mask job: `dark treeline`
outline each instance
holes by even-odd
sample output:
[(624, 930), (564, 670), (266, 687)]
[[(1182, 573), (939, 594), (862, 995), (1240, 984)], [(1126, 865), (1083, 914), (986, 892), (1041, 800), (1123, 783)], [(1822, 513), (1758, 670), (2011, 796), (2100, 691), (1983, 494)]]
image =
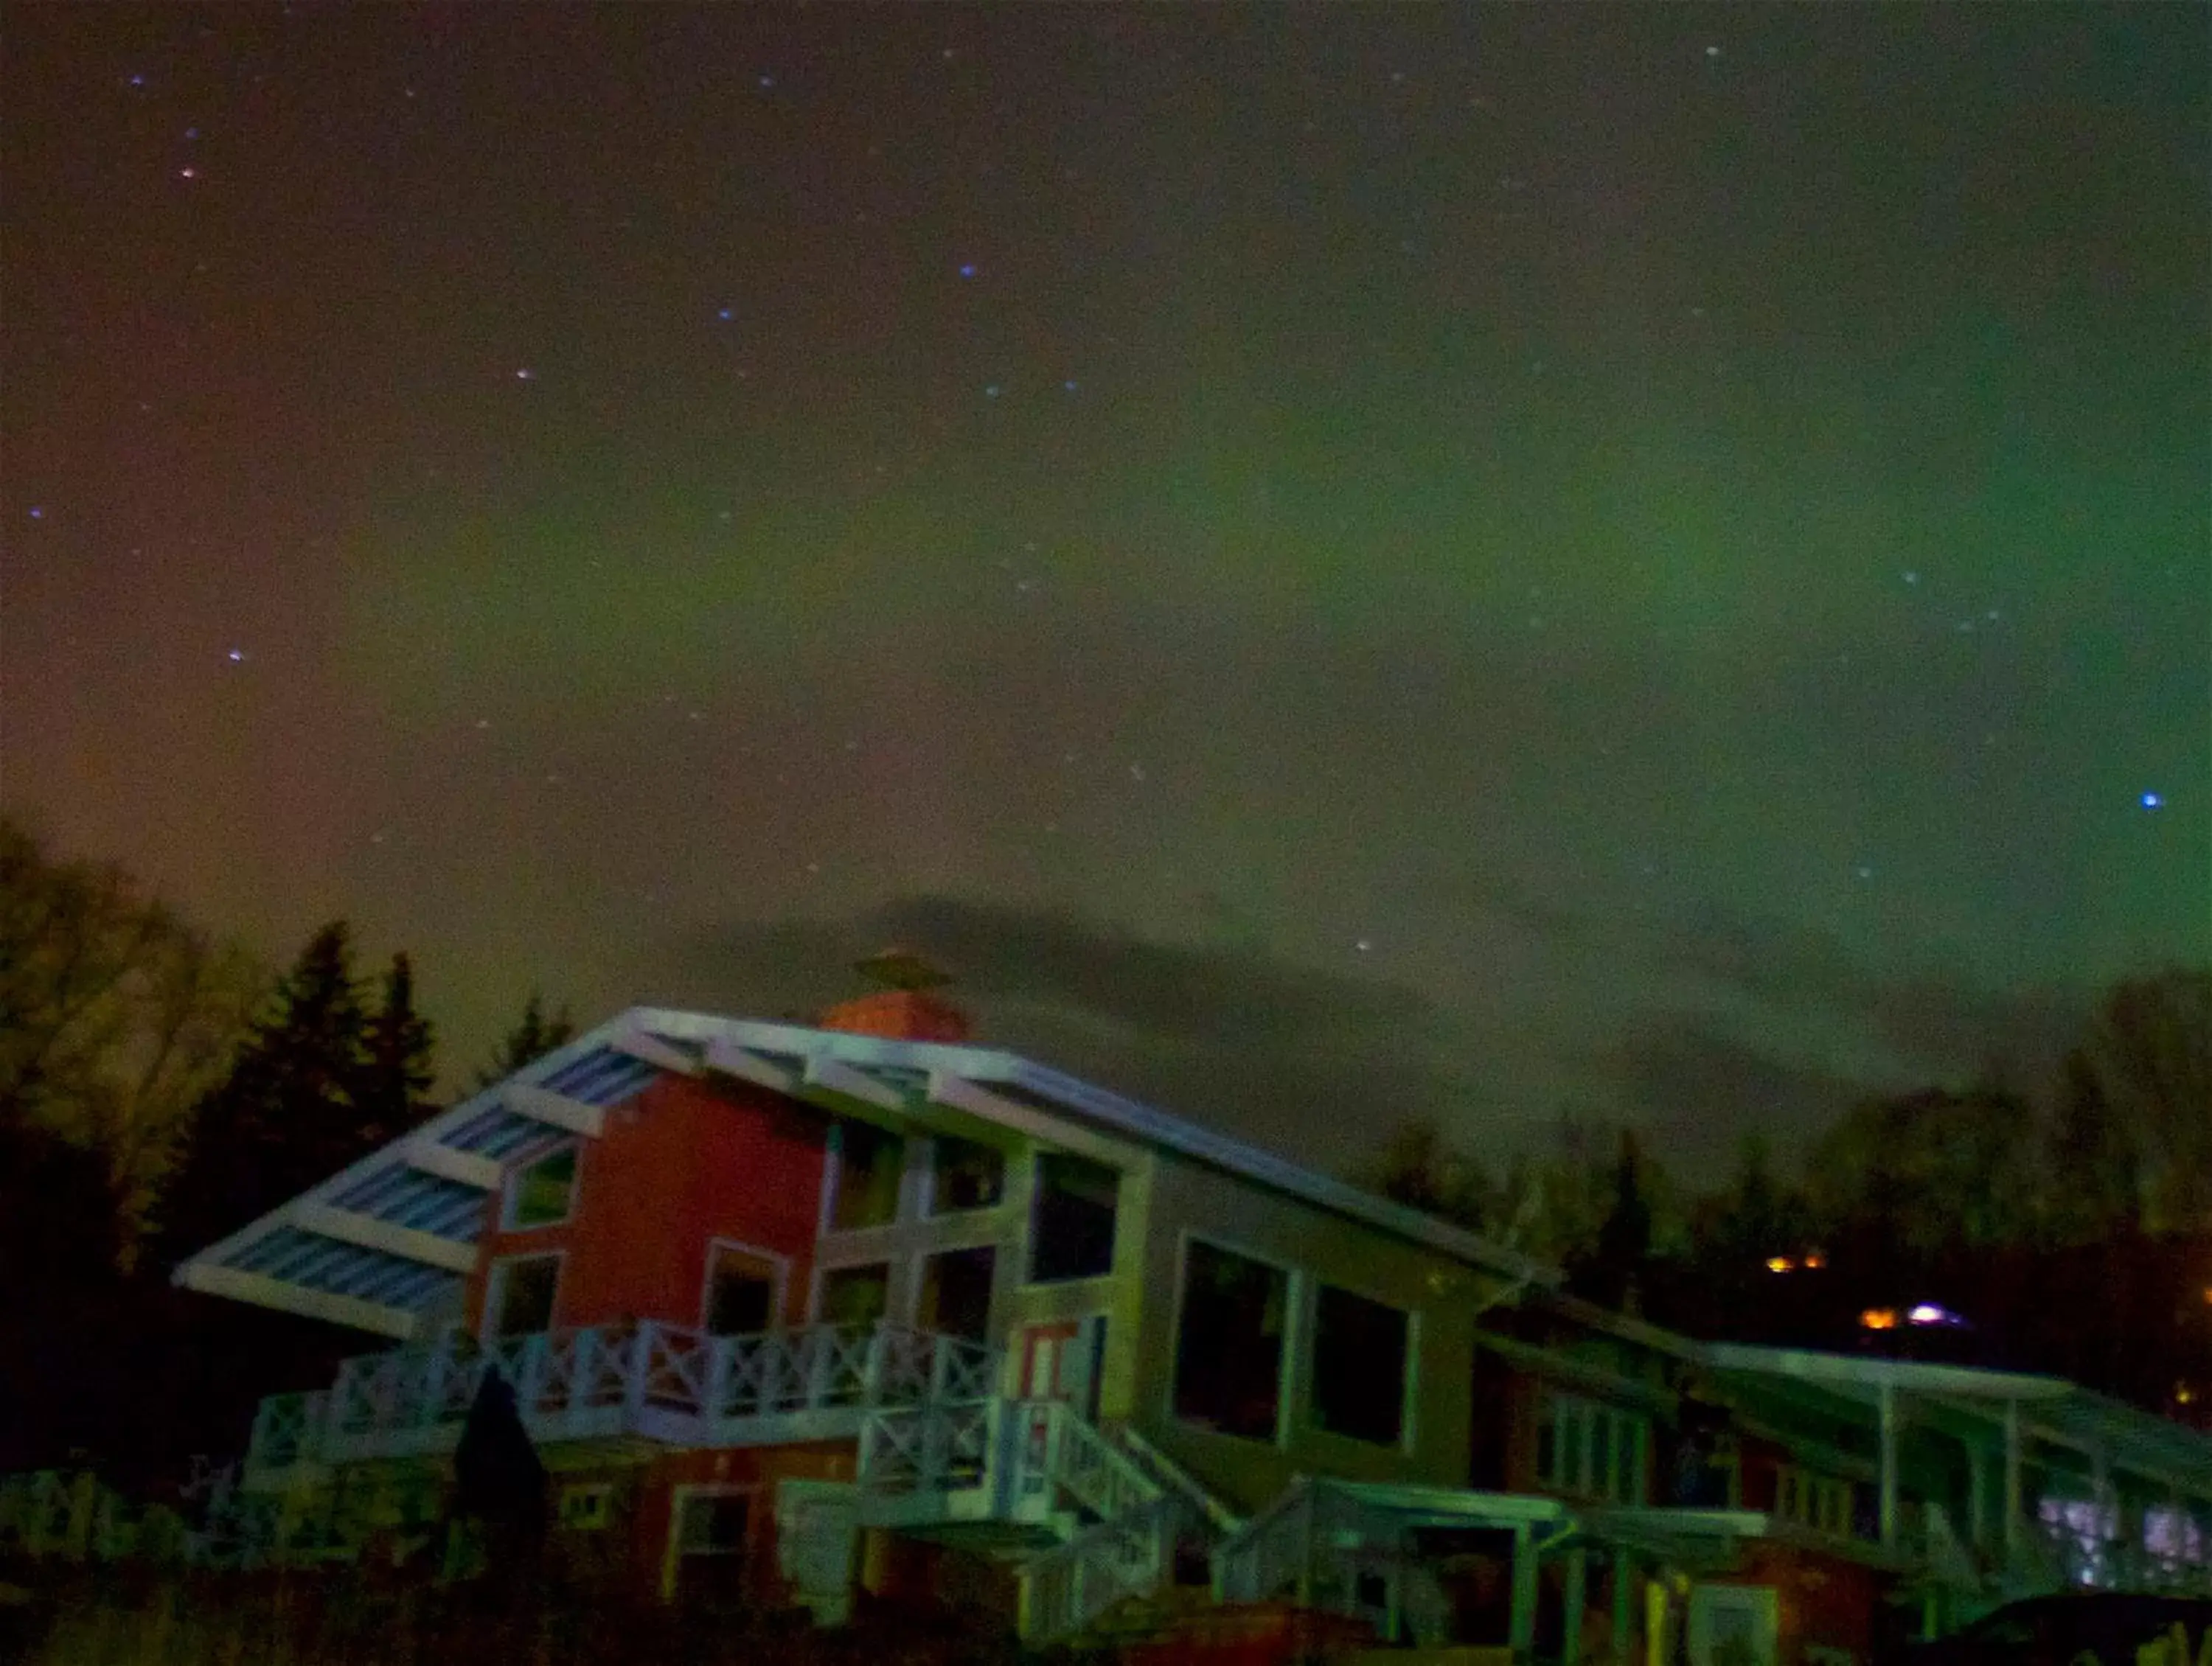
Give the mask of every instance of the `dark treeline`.
[(2212, 971), (2179, 968), (2121, 983), (2105, 995), (2042, 1106), (2000, 1085), (1935, 1088), (1860, 1103), (1814, 1142), (1797, 1172), (1785, 1172), (1763, 1140), (1747, 1141), (1726, 1183), (1703, 1193), (1682, 1185), (1632, 1132), (1565, 1124), (1551, 1154), (1495, 1173), (1430, 1124), (1399, 1129), (1365, 1179), (1401, 1201), (1503, 1239), (1567, 1269), (1574, 1292), (1698, 1336), (1795, 1346), (1859, 1348), (2060, 1374), (2183, 1421), (2212, 1427)]
[[(177, 1473), (193, 1452), (235, 1451), (260, 1394), (321, 1381), (360, 1336), (170, 1287), (173, 1266), (429, 1114), (437, 1069), (433, 1027), (416, 1007), (414, 966), (403, 952), (364, 977), (343, 921), (317, 930), (288, 971), (276, 974), (177, 919), (118, 869), (52, 861), (21, 831), (0, 821), (0, 1469), (89, 1461), (134, 1487)], [(1940, 1089), (1859, 1106), (1820, 1138), (1798, 1178), (1754, 1141), (1720, 1189), (1693, 1194), (1630, 1134), (1570, 1122), (1550, 1155), (1496, 1173), (1429, 1124), (1401, 1129), (1367, 1180), (1393, 1196), (1566, 1266), (1582, 1294), (1701, 1336), (1832, 1347), (1881, 1344), (2059, 1372), (2193, 1421), (2212, 1403), (2212, 972), (2178, 970), (2113, 989), (2068, 1060), (2048, 1113), (2000, 1087)], [(498, 1080), (570, 1038), (574, 1026), (534, 995), (471, 1087)], [(1973, 1328), (1914, 1327), (1906, 1316), (1924, 1302), (1966, 1317)], [(1869, 1309), (1896, 1315), (1894, 1328), (1870, 1332), (1859, 1321)]]
[[(0, 1306), (0, 1470), (84, 1460), (137, 1481), (157, 1480), (196, 1451), (235, 1448), (258, 1395), (317, 1378), (362, 1341), (323, 1325), (172, 1289), (173, 1265), (431, 1114), (437, 1069), (433, 1026), (416, 1007), (414, 966), (403, 952), (362, 976), (345, 922), (321, 926), (282, 975), (178, 919), (117, 868), (52, 861), (21, 829), (0, 821), (0, 1267), (9, 1296)], [(495, 1080), (569, 1038), (574, 1026), (534, 996), (478, 1079)]]

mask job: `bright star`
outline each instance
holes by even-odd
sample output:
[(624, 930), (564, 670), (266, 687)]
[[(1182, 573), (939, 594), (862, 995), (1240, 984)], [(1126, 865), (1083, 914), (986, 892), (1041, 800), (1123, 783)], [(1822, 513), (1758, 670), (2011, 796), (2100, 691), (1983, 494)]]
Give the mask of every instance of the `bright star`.
[(727, 306), (718, 309), (718, 318), (723, 321), (732, 321), (734, 317), (734, 309)]
[(29, 518), (35, 520), (45, 518), (46, 512), (42, 506), (32, 506), (28, 511)]
[(246, 657), (243, 650), (234, 647), (228, 651), (226, 657), (231, 663), (242, 663)]
[(964, 279), (973, 279), (977, 276), (979, 269), (974, 263), (964, 263), (958, 267), (958, 276)]
[(532, 381), (536, 379), (536, 373), (532, 369), (526, 367), (517, 368), (514, 373), (515, 379), (525, 381)]
[(2154, 791), (2141, 793), (2139, 802), (2143, 809), (2154, 810), (2163, 808), (2165, 802), (2162, 795)]

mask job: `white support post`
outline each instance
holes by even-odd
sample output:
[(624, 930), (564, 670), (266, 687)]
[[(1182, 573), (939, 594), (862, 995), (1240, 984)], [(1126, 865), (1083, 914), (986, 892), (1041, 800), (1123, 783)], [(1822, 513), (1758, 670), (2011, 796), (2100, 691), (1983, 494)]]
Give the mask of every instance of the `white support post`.
[(1565, 1601), (1563, 1660), (1571, 1666), (1580, 1666), (1582, 1657), (1581, 1643), (1587, 1597), (1587, 1554), (1583, 1548), (1576, 1548), (1567, 1554)]
[(1969, 1487), (1966, 1542), (1978, 1551), (1985, 1551), (1990, 1548), (1987, 1524), (1988, 1497), (1988, 1457), (1978, 1436), (1966, 1443)]
[(2022, 1441), (2018, 1401), (2008, 1400), (2005, 1404), (2004, 1508), (2004, 1546), (2008, 1560), (2019, 1553), (2023, 1518)]
[(1539, 1586), (1536, 1550), (1530, 1528), (1524, 1523), (1515, 1527), (1509, 1642), (1516, 1661), (1528, 1659), (1534, 1645)]
[(1880, 1456), (1879, 1513), (1881, 1542), (1887, 1549), (1896, 1547), (1899, 1524), (1898, 1420), (1894, 1385), (1885, 1380), (1878, 1387)]
[(1612, 1666), (1630, 1666), (1632, 1623), (1632, 1601), (1634, 1590), (1635, 1573), (1632, 1561), (1624, 1548), (1615, 1546), (1607, 1553), (1613, 1585), (1612, 1615), (1613, 1619)]

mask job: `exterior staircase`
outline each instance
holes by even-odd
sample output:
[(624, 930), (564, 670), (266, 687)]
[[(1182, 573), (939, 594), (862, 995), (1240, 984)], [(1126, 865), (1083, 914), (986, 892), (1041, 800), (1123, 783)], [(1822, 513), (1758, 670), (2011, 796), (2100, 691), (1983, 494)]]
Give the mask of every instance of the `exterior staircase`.
[(1178, 1538), (1193, 1532), (1211, 1536), (1237, 1519), (1134, 1435), (1103, 1433), (1066, 1402), (994, 1397), (958, 1404), (932, 1403), (882, 1408), (870, 1412), (861, 1425), (858, 1469), (860, 1522), (1013, 1560), (1019, 1590), (1018, 1632), (1028, 1645), (1061, 1643), (1099, 1633), (1112, 1615), (1147, 1605), (1172, 1587)]

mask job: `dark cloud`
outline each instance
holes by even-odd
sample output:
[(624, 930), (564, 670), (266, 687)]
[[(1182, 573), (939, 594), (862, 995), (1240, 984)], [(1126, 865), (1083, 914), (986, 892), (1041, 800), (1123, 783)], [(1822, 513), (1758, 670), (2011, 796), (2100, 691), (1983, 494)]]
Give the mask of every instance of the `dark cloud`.
[(695, 942), (685, 957), (689, 995), (722, 1010), (774, 1010), (797, 990), (823, 1001), (851, 989), (829, 972), (890, 942), (919, 949), (957, 974), (953, 993), (978, 1019), (981, 1038), (1338, 1172), (1362, 1162), (1400, 1120), (1432, 1115), (1464, 1127), (1483, 1097), (1467, 1075), (1474, 1054), (1432, 1003), (1416, 992), (1288, 964), (1247, 945), (1203, 946), (1147, 940), (1073, 916), (928, 895), (903, 898), (853, 918), (728, 925)]
[(1607, 1052), (1600, 1065), (1655, 1136), (1655, 1149), (1669, 1166), (1694, 1179), (1709, 1181), (1722, 1174), (1743, 1137), (1757, 1133), (1786, 1152), (1865, 1096), (1911, 1085), (1905, 1077), (1878, 1081), (1832, 1067), (1792, 1060), (1735, 1036), (1709, 1017), (1695, 1016), (1648, 1027)]

